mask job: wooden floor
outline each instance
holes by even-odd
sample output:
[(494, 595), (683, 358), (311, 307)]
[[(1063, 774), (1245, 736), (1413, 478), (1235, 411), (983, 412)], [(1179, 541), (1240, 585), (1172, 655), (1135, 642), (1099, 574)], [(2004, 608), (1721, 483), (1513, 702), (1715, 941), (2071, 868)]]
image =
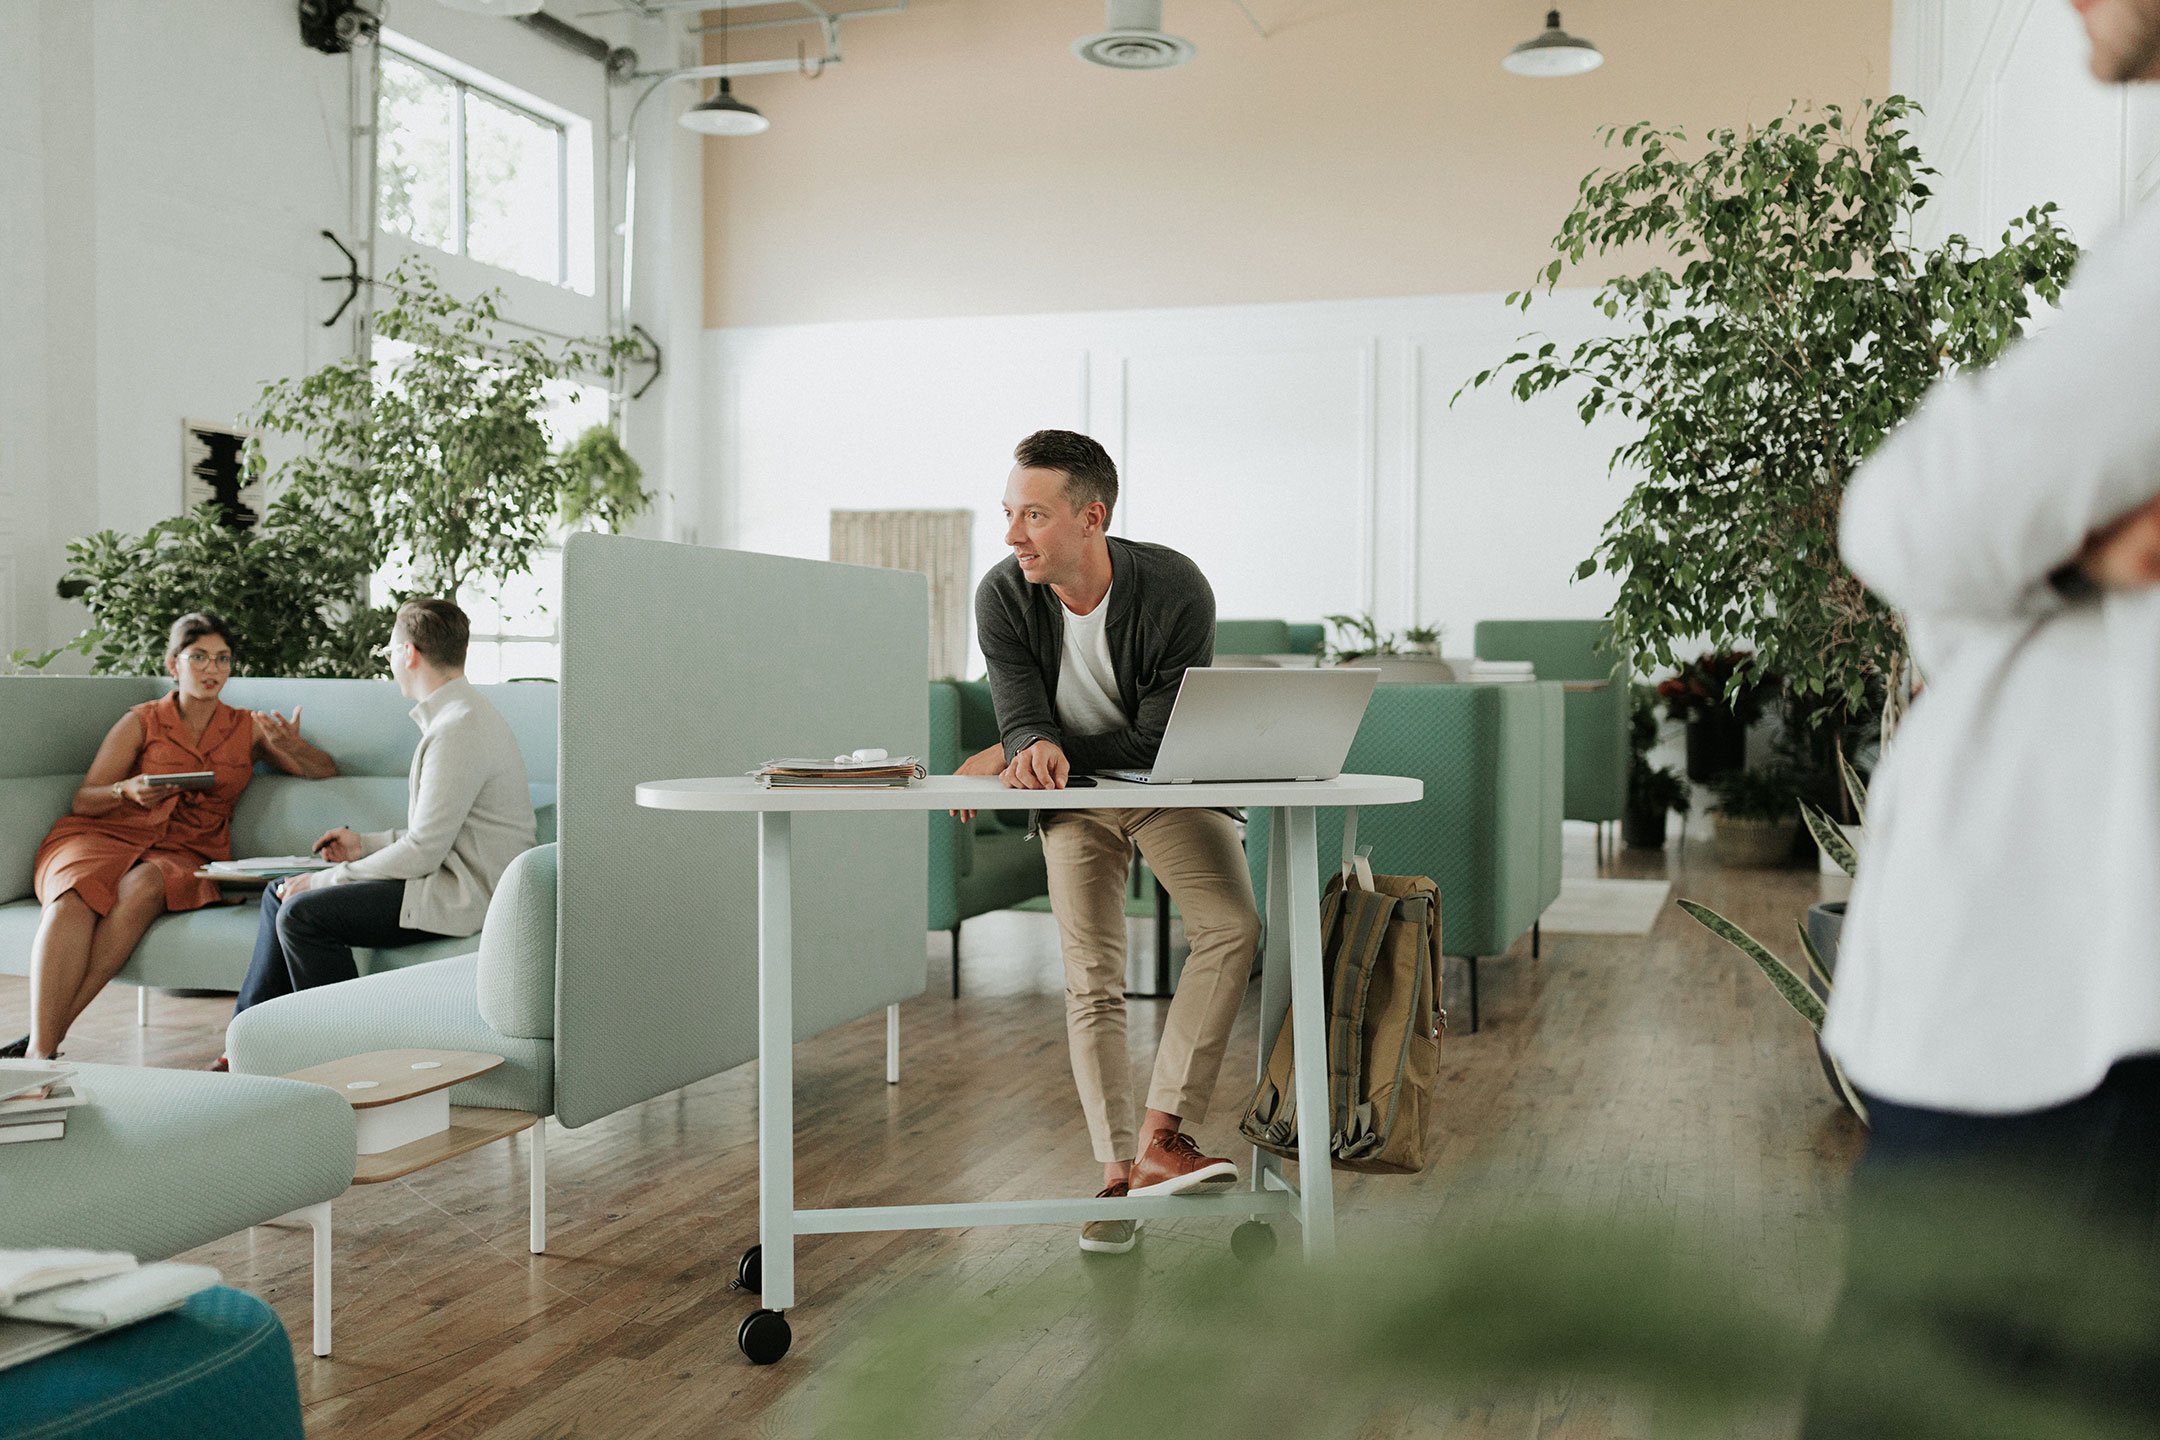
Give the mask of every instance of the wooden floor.
[[(1066, 1228), (1018, 1228), (814, 1238), (800, 1244), (794, 1352), (778, 1367), (752, 1368), (736, 1351), (735, 1328), (752, 1303), (728, 1284), (756, 1224), (753, 1082), (746, 1067), (577, 1130), (550, 1129), (551, 1253), (525, 1250), (526, 1136), (396, 1182), (354, 1190), (336, 1206), (336, 1356), (310, 1356), (307, 1232), (265, 1226), (189, 1254), (274, 1303), (292, 1336), (311, 1437), (801, 1436), (838, 1434), (819, 1409), (888, 1304), (945, 1285), (976, 1291), (1071, 1275), (1083, 1262)], [(1483, 965), (1483, 1032), (1450, 1036), (1443, 1059), (1439, 1160), (1419, 1177), (1343, 1177), (1336, 1192), (1346, 1253), (1429, 1233), (1471, 1200), (1552, 1203), (1742, 1232), (1748, 1261), (1820, 1314), (1834, 1282), (1820, 1255), (1860, 1133), (1829, 1099), (1806, 1030), (1748, 965), (1669, 906), (1650, 937), (1547, 936), (1535, 962), (1525, 946)], [(883, 1083), (883, 1021), (873, 1018), (798, 1047), (798, 1187), (804, 1203), (830, 1205), (1093, 1193), (1098, 1185), (1067, 1066), (1055, 930), (1048, 916), (1004, 913), (967, 924), (964, 999), (948, 999), (943, 936), (930, 937), (930, 989), (903, 1007), (903, 1083)], [(1100, 1309), (954, 1364), (938, 1383), (955, 1434), (1034, 1434), (1107, 1380), (1094, 1370), (1108, 1331), (1131, 1322), (1118, 1295), (1103, 1289)], [(148, 1030), (135, 1028), (132, 990), (117, 987), (95, 1004), (67, 1047), (76, 1059), (193, 1068), (216, 1055), (229, 1001), (157, 997)], [(1840, 895), (1846, 882), (1802, 872), (1719, 872), (1702, 843), (1647, 856), (1630, 853), (1611, 874), (1661, 875), (1765, 937), (1784, 937), (1808, 901)], [(1610, 1396), (1585, 1392), (1442, 1413), (1378, 1408), (1359, 1435), (1592, 1436), (1648, 1434), (1643, 1418)], [(1225, 1223), (1152, 1224), (1134, 1256), (1086, 1265), (1126, 1287), (1224, 1248)], [(1198, 1129), (1204, 1143), (1228, 1148), (1254, 1065), (1253, 994), (1227, 1062), (1217, 1113)], [(1134, 1054), (1150, 1059), (1161, 1002), (1132, 1002)], [(26, 985), (0, 976), (0, 1031), (22, 1028)], [(1569, 874), (1594, 871), (1588, 827), (1569, 827)], [(1790, 1417), (1767, 1417), (1754, 1434), (1789, 1434)], [(1468, 1019), (1460, 989), (1448, 997), (1457, 1025)]]

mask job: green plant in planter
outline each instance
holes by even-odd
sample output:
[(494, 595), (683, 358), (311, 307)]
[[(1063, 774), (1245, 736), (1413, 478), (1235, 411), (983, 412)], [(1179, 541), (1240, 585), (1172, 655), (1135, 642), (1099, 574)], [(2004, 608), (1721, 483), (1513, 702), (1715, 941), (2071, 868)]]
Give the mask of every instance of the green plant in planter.
[[(396, 561), (405, 565), (412, 592), (454, 596), (468, 580), (523, 574), (562, 516), (619, 527), (648, 503), (637, 467), (619, 445), (588, 434), (558, 457), (542, 422), (547, 384), (578, 374), (606, 374), (627, 350), (624, 345), (577, 341), (553, 347), (498, 335), (498, 296), (460, 302), (440, 290), (427, 266), (408, 260), (388, 277), (392, 303), (375, 316), (376, 333), (409, 349), (390, 361), (349, 358), (266, 388), (252, 419), (264, 430), (298, 439), (300, 451), (267, 474), (271, 500), (261, 524), (247, 533), (226, 529), (209, 508), (159, 523), (137, 538), (106, 531), (71, 543), (59, 593), (86, 603), (94, 623), (64, 649), (86, 653), (97, 673), (157, 673), (168, 625), (181, 612), (214, 607), (235, 625), (237, 664), (249, 674), (362, 677), (383, 673), (374, 651), (387, 637), (393, 610), (367, 604), (371, 578)], [(61, 652), (16, 661), (39, 667)], [(258, 446), (249, 463), (265, 464)]]
[(451, 596), (469, 579), (524, 574), (549, 537), (573, 485), (582, 498), (592, 495), (590, 468), (568, 471), (552, 450), (542, 418), (547, 384), (579, 375), (606, 375), (625, 349), (599, 342), (550, 343), (501, 334), (497, 292), (461, 302), (442, 290), (426, 265), (408, 259), (391, 272), (387, 291), (396, 298), (374, 318), (377, 336), (411, 349), (387, 364), (357, 357), (332, 362), (304, 377), (267, 386), (253, 418), (263, 429), (299, 439), (302, 450), (271, 473), (271, 484), (292, 521), (349, 534), (382, 562), (405, 560), (415, 591)]
[(620, 533), (623, 527), (649, 507), (653, 497), (643, 486), (643, 471), (610, 427), (596, 424), (582, 433), (557, 457), (562, 522), (570, 527), (593, 523), (611, 533)]
[(1800, 776), (1783, 761), (1729, 772), (1710, 783), (1718, 801), (1713, 810), (1717, 814), (1743, 820), (1777, 821), (1789, 818), (1800, 798)]
[(1661, 844), (1666, 813), (1673, 811), (1685, 816), (1691, 811), (1692, 796), (1684, 777), (1670, 768), (1650, 765), (1647, 756), (1658, 739), (1657, 690), (1651, 686), (1639, 683), (1632, 685), (1629, 724), (1630, 761), (1627, 779), (1626, 807), (1632, 829), (1647, 835), (1654, 833)]
[(1560, 354), (1555, 342), (1515, 353), (1465, 384), (1464, 390), (1501, 382), (1521, 401), (1569, 385), (1584, 422), (1615, 412), (1638, 430), (1611, 458), (1634, 484), (1577, 578), (1605, 569), (1622, 582), (1611, 615), (1616, 644), (1643, 672), (1678, 664), (1676, 647), (1696, 637), (1755, 645), (1755, 665), (1801, 695), (1827, 695), (1862, 710), (1871, 680), (1897, 693), (1907, 651), (1902, 625), (1840, 562), (1838, 510), (1852, 471), (1943, 373), (1988, 365), (2023, 329), (2034, 296), (2054, 304), (2078, 252), (2046, 204), (2015, 218), (1992, 253), (1955, 234), (1929, 250), (1911, 243), (1932, 175), (1907, 137), (1913, 102), (1895, 95), (1854, 110), (1792, 111), (1757, 128), (1711, 130), (1698, 147), (1678, 130), (1641, 123), (1602, 133), (1631, 154), (1625, 164), (1586, 176), (1554, 242), (1555, 257), (1513, 301), (1525, 309), (1570, 266), (1642, 244), (1665, 247), (1671, 262), (1605, 281), (1596, 302), (1615, 330)]
[(263, 526), (244, 532), (228, 527), (215, 506), (206, 504), (130, 538), (109, 529), (69, 543), (60, 595), (84, 602), (97, 622), (64, 648), (26, 662), (38, 669), (69, 649), (89, 656), (93, 673), (139, 675), (160, 673), (169, 627), (177, 616), (199, 609), (215, 612), (232, 625), (236, 672), (255, 675), (350, 676), (380, 673), (371, 651), (387, 639), (393, 612), (361, 602), (371, 568), (366, 552), (338, 533), (289, 523), (274, 504)]
[(1444, 626), (1407, 626), (1402, 633), (1402, 639), (1406, 643), (1436, 651), (1442, 642), (1444, 634)]
[(1328, 664), (1343, 664), (1374, 657), (1397, 654), (1396, 637), (1391, 633), (1380, 631), (1374, 618), (1367, 612), (1354, 615), (1327, 615), (1323, 617), (1333, 632), (1323, 646), (1322, 658)]
[[(1681, 898), (1677, 905), (1686, 913), (1752, 960), (1786, 1001), (1819, 1033), (1824, 1023), (1833, 983), (1832, 969), (1810, 935), (1805, 922), (1795, 923), (1806, 973), (1787, 963), (1741, 927), (1698, 902)], [(1804, 800), (1798, 803), (1800, 815), (1817, 843), (1850, 878), (1856, 874), (1859, 855), (1846, 832), (1819, 807)], [(1865, 1106), (1835, 1059), (1817, 1043), (1824, 1070), (1840, 1097), (1864, 1123), (1867, 1118)], [(1848, 802), (1859, 823), (1865, 822), (1866, 786), (1857, 773), (1840, 755), (1840, 773)]]

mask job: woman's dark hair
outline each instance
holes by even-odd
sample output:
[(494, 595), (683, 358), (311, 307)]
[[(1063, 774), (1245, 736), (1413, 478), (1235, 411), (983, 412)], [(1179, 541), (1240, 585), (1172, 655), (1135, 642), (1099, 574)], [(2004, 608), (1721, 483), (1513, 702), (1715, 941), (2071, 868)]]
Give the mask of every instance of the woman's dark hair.
[(233, 636), (225, 621), (217, 615), (206, 612), (194, 612), (181, 616), (171, 628), (165, 654), (167, 661), (172, 661), (198, 640), (214, 635), (233, 647)]

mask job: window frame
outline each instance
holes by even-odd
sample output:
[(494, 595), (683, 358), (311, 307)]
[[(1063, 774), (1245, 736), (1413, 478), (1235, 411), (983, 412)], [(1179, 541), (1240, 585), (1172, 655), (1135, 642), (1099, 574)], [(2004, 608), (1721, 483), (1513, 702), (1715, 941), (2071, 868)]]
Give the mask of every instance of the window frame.
[[(506, 84), (490, 84), (464, 67), (451, 68), (415, 42), (385, 33), (379, 40), (382, 55), (422, 71), (450, 85), (453, 92), (451, 144), (453, 149), (451, 226), (454, 248), (443, 249), (385, 226), (378, 212), (376, 229), (418, 247), (442, 252), (502, 272), (568, 291), (577, 291), (571, 273), (570, 213), (572, 209), (570, 163), (571, 121), (517, 98)], [(553, 278), (540, 278), (472, 257), (469, 244), (469, 172), (467, 102), (472, 93), (551, 130), (555, 141), (555, 191), (556, 272)], [(381, 66), (376, 67), (377, 128), (372, 141), (378, 197), (383, 137), (380, 120)]]

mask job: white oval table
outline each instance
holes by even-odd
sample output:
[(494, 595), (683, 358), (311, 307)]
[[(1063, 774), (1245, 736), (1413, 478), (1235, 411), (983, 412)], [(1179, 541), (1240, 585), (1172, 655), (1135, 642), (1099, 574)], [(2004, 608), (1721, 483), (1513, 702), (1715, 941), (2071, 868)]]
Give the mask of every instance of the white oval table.
[[(758, 1049), (760, 1238), (739, 1264), (739, 1277), (763, 1302), (738, 1329), (739, 1346), (756, 1363), (773, 1363), (786, 1353), (792, 1339), (783, 1313), (795, 1304), (794, 1241), (797, 1235), (1023, 1224), (1068, 1224), (1103, 1218), (1172, 1218), (1215, 1214), (1253, 1217), (1286, 1213), (1298, 1217), (1307, 1259), (1331, 1256), (1334, 1244), (1328, 1084), (1315, 811), (1323, 806), (1346, 809), (1345, 850), (1351, 847), (1357, 807), (1415, 802), (1423, 797), (1422, 781), (1405, 777), (1348, 774), (1326, 781), (1200, 783), (1154, 786), (1112, 780), (1056, 791), (1014, 791), (992, 778), (937, 776), (898, 789), (766, 788), (747, 776), (664, 780), (637, 785), (636, 802), (647, 809), (757, 814), (759, 839)], [(1248, 1189), (1215, 1196), (1057, 1199), (852, 1208), (796, 1209), (793, 1177), (791, 816), (795, 813), (1018, 809), (1050, 810), (1101, 808), (1265, 809), (1283, 820), (1271, 841), (1260, 1015), (1260, 1064), (1287, 1008), (1292, 1013), (1299, 1170), (1295, 1185), (1283, 1174), (1280, 1157), (1255, 1147)]]

